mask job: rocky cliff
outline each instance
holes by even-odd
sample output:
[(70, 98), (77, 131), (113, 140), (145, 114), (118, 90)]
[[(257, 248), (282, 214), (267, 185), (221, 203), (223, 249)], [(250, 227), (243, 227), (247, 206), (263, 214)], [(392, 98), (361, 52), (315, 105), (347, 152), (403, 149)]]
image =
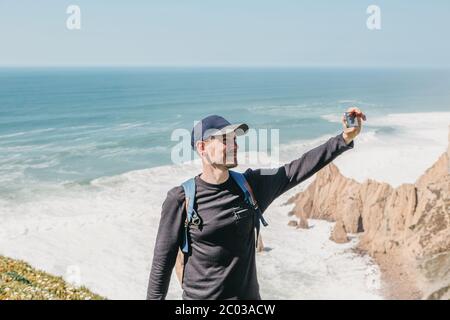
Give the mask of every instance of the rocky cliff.
[[(448, 150), (413, 184), (404, 184), (396, 188), (389, 185), (369, 179), (361, 183), (343, 176), (335, 165), (331, 164), (321, 170), (306, 190), (293, 197), (290, 201), (296, 203), (291, 213), (300, 219), (311, 218), (337, 222), (330, 238), (338, 242), (346, 242), (346, 233), (358, 233), (360, 238), (359, 247), (372, 256), (390, 272), (393, 284), (402, 277), (415, 284), (408, 287), (407, 291), (418, 290), (415, 294), (409, 295), (402, 293), (399, 297), (420, 297), (430, 299), (450, 299), (450, 144)], [(450, 131), (448, 139), (450, 143)]]

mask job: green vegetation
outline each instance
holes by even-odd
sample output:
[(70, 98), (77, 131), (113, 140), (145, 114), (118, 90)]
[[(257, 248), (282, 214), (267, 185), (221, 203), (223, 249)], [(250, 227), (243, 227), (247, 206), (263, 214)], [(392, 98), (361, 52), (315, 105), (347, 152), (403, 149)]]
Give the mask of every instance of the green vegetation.
[(33, 268), (28, 264), (24, 262), (0, 256), (0, 300), (101, 300), (105, 298), (91, 292), (86, 287), (76, 287), (71, 285), (64, 281), (62, 277), (56, 277), (42, 271), (37, 270)]

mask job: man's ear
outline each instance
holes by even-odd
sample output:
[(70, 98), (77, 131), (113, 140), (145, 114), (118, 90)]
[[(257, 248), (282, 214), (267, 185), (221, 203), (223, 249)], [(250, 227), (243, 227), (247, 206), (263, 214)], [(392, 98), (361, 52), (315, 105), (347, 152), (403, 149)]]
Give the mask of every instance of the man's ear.
[(202, 156), (205, 150), (205, 142), (203, 141), (197, 141), (196, 143), (196, 147), (197, 153), (201, 156)]

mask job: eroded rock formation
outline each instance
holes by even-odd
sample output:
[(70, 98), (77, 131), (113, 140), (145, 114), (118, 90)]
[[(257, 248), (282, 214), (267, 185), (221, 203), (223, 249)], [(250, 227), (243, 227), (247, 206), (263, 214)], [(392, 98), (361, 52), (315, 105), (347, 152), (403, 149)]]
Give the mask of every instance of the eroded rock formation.
[(439, 299), (450, 299), (450, 145), (447, 152), (413, 184), (404, 184), (396, 188), (384, 183), (369, 179), (361, 183), (343, 176), (336, 166), (332, 163), (318, 172), (315, 179), (304, 192), (298, 194), (289, 201), (296, 203), (290, 215), (295, 215), (301, 219), (323, 219), (337, 222), (331, 238), (338, 242), (344, 242), (347, 237), (346, 233), (360, 233), (359, 247), (375, 258), (379, 255), (391, 256), (413, 270), (415, 280), (424, 298)]

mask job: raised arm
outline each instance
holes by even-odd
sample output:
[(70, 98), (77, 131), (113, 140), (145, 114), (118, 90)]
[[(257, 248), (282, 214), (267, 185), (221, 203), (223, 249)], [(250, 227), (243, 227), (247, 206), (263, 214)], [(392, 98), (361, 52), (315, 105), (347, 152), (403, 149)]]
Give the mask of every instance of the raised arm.
[(255, 170), (248, 169), (245, 174), (254, 191), (260, 207), (264, 211), (269, 206), (272, 201), (285, 192), (310, 177), (345, 151), (354, 147), (353, 139), (348, 145), (344, 139), (342, 132), (319, 146), (307, 152), (297, 159), (277, 169), (272, 170), (271, 174), (264, 170), (259, 169)]
[(147, 300), (164, 300), (166, 297), (173, 268), (174, 268), (179, 246), (182, 240), (182, 232), (184, 217), (183, 203), (179, 201), (185, 197), (181, 195), (181, 187), (177, 187), (170, 190), (162, 206), (161, 216), (155, 245), (153, 259), (147, 293)]

